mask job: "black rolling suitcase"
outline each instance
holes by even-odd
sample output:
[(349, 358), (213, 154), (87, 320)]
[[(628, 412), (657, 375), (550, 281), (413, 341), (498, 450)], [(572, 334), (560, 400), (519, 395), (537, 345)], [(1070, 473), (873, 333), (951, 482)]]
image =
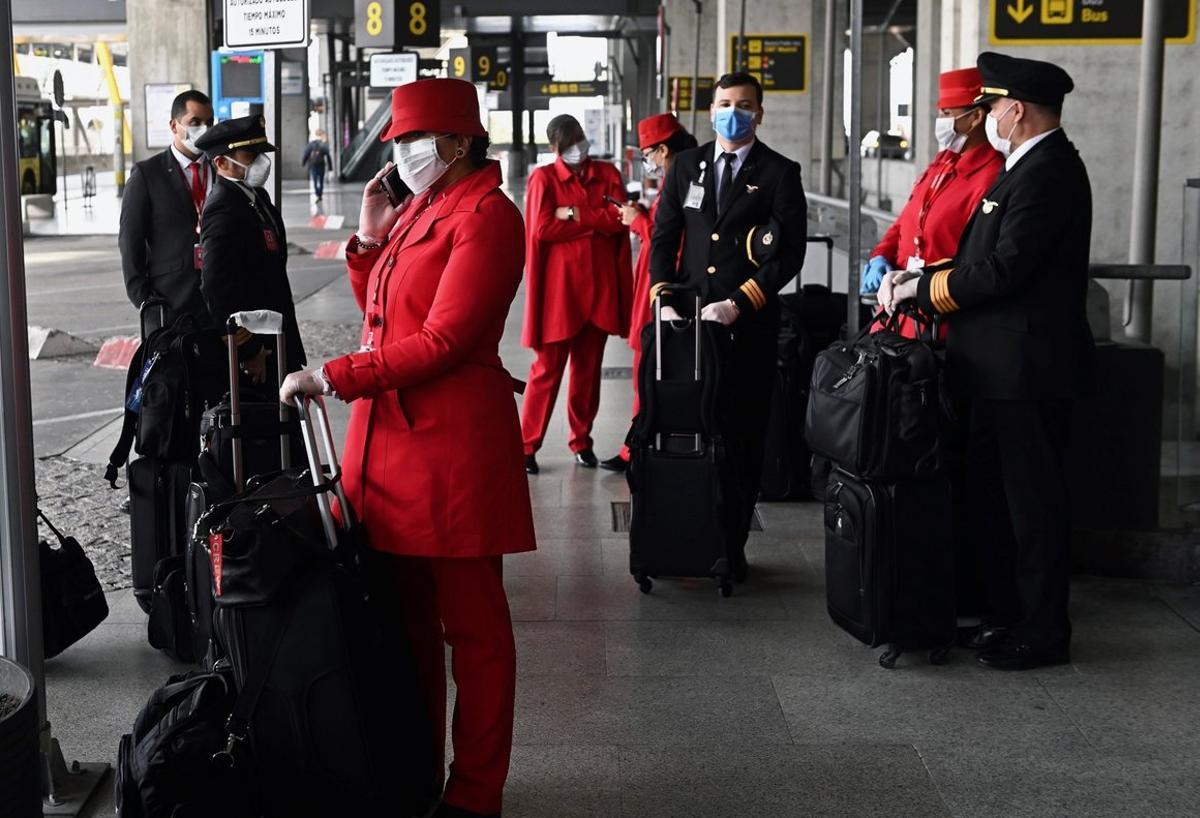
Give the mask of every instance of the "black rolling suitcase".
[[(717, 324), (700, 321), (701, 298), (692, 290), (665, 290), (656, 301), (654, 322), (642, 332), (645, 351), (639, 376), (643, 405), (630, 436), (631, 460), (627, 478), (631, 491), (630, 570), (643, 592), (650, 592), (653, 577), (715, 578), (723, 596), (731, 595), (733, 566), (728, 549), (729, 516), (737, 513), (736, 482), (721, 439), (720, 374), (730, 340), (728, 330)], [(672, 323), (661, 318), (662, 307), (669, 305), (692, 318)]]
[(888, 647), (878, 660), (883, 667), (891, 669), (904, 651), (929, 650), (931, 663), (943, 664), (956, 638), (956, 608), (954, 572), (951, 486), (946, 478), (910, 479), (891, 483), (861, 480), (839, 469), (831, 473), (825, 500), (825, 557), (827, 608), (832, 619), (845, 630), (872, 648), (887, 642)]
[(804, 440), (804, 421), (810, 383), (816, 355), (838, 339), (847, 315), (847, 295), (832, 292), (833, 239), (828, 235), (808, 236), (807, 242), (825, 245), (827, 252), (826, 283), (801, 285), (796, 293), (780, 294), (781, 321), (775, 386), (766, 431), (764, 464), (760, 491), (763, 499), (773, 501), (807, 499), (811, 493), (810, 479), (812, 455)]
[[(316, 399), (308, 407), (298, 403), (309, 468), (293, 468), (210, 509), (196, 524), (210, 562), (215, 608), (213, 627), (215, 644), (231, 663), (238, 687), (262, 685), (262, 695), (252, 702), (240, 698), (228, 722), (229, 758), (254, 779), (262, 815), (421, 815), (436, 794), (440, 775), (433, 752), (433, 733), (413, 661), (402, 634), (380, 623), (368, 606), (358, 574), (358, 534), (341, 486), (330, 426), (322, 404)], [(326, 476), (317, 449), (308, 408), (313, 408), (332, 475)], [(342, 525), (333, 516), (331, 494), (337, 496)]]

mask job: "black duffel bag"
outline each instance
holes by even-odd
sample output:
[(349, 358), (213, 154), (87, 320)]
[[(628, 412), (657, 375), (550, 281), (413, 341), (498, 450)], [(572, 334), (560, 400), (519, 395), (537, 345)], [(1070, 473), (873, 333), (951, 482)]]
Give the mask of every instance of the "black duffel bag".
[[(810, 449), (860, 479), (892, 480), (939, 475), (944, 466), (943, 365), (930, 340), (905, 338), (896, 333), (899, 311), (885, 321), (882, 331), (871, 333), (870, 328), (885, 315), (881, 313), (850, 341), (838, 341), (818, 355), (814, 367), (806, 416), (806, 439)], [(935, 337), (932, 327), (913, 309), (902, 310), (917, 321)]]
[(77, 540), (63, 535), (39, 509), (38, 515), (60, 543), (57, 549), (44, 540), (39, 542), (42, 603), (44, 657), (49, 658), (56, 656), (88, 634), (107, 617), (109, 610), (104, 592), (90, 560)]

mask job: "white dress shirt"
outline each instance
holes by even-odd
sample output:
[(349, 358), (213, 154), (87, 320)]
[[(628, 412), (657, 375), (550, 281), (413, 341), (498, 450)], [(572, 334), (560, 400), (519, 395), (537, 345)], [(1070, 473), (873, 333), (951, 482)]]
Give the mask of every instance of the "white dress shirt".
[(206, 183), (206, 195), (211, 192), (214, 182), (214, 169), (203, 154), (194, 160), (189, 158), (178, 149), (173, 143), (170, 148), (183, 173), (183, 177), (190, 192), (192, 183), (192, 176), (191, 165), (196, 164), (200, 165), (201, 178)]
[(1011, 171), (1018, 161), (1042, 141), (1062, 129), (1057, 127), (1029, 139), (1010, 154), (1006, 161), (1006, 171)]
[[(726, 152), (718, 140), (715, 145), (713, 168), (715, 172), (714, 186), (718, 202), (722, 194), (721, 186), (724, 170), (724, 161), (721, 156)], [(735, 158), (732, 162), (732, 177), (735, 179), (756, 141), (752, 139), (749, 143), (733, 151)]]

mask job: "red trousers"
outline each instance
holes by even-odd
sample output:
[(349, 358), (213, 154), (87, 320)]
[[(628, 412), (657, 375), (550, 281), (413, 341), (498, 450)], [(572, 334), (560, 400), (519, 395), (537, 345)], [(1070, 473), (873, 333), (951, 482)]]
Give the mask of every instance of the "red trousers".
[(568, 399), (568, 414), (571, 437), (569, 444), (571, 451), (575, 453), (592, 448), (591, 429), (599, 408), (602, 362), (608, 334), (589, 323), (572, 339), (543, 346), (536, 351), (536, 358), (531, 367), (522, 408), (522, 431), (526, 456), (534, 454), (541, 448), (566, 367), (570, 360), (570, 379)]
[(390, 583), (414, 652), (434, 726), (435, 752), (444, 767), (447, 695), (445, 645), (452, 648), (451, 669), (457, 690), (452, 727), (454, 757), (442, 799), (447, 804), (482, 814), (500, 814), (512, 747), (516, 676), (515, 642), (504, 584), (501, 556), (472, 558), (393, 557), (386, 562), (392, 575)]
[[(640, 372), (642, 356), (642, 350), (640, 345), (633, 347), (632, 381), (633, 385), (633, 394), (631, 419), (635, 419), (640, 411)], [(620, 453), (620, 457), (627, 462), (630, 460), (630, 451), (628, 445), (623, 445)]]

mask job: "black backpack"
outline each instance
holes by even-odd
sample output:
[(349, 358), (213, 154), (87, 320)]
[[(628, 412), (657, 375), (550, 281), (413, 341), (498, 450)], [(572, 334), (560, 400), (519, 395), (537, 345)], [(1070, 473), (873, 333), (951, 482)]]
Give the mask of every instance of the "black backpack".
[(127, 462), (131, 447), (140, 454), (165, 462), (193, 460), (199, 451), (199, 424), (204, 401), (204, 388), (197, 388), (203, 382), (204, 360), (214, 354), (208, 347), (212, 339), (198, 329), (194, 318), (184, 314), (171, 325), (154, 330), (136, 352), (127, 371), (125, 413), (120, 437), (110, 457), (105, 477), (115, 489), (118, 470)]
[(122, 818), (179, 818), (221, 815), (227, 818), (248, 818), (253, 814), (248, 789), (225, 754), (229, 736), (224, 726), (236, 702), (232, 673), (226, 668), (175, 675), (153, 693), (135, 721), (133, 732), (121, 738), (115, 775), (116, 812)]

